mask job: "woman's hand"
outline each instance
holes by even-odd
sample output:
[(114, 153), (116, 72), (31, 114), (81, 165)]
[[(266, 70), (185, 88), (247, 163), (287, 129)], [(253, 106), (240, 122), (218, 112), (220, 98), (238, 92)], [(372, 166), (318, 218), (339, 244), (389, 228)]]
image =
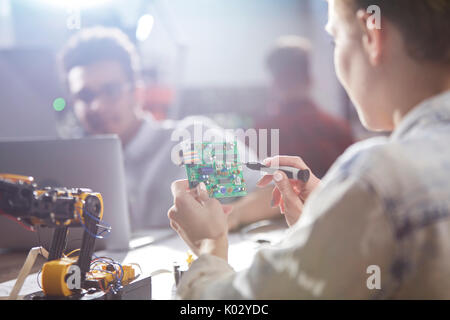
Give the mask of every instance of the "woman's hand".
[(187, 180), (178, 180), (173, 183), (171, 188), (174, 199), (174, 205), (169, 209), (168, 214), (171, 226), (180, 236), (197, 256), (204, 253), (213, 254), (227, 260), (228, 242), (227, 238), (228, 230), (228, 214), (232, 211), (232, 206), (220, 204), (218, 200), (209, 198), (205, 185), (201, 183), (194, 189), (189, 189), (189, 184)]
[[(273, 181), (276, 186), (273, 191), (272, 196), (272, 206), (279, 206), (281, 213), (285, 215), (285, 219), (290, 227), (297, 222), (302, 212), (304, 203), (312, 191), (319, 185), (320, 181), (312, 172), (307, 183), (297, 180), (289, 180), (284, 172), (278, 171), (271, 175), (269, 174), (260, 179), (257, 184), (260, 187), (264, 187)], [(267, 166), (288, 166), (300, 169), (306, 169), (310, 170), (300, 157), (280, 156), (266, 159), (263, 163)]]

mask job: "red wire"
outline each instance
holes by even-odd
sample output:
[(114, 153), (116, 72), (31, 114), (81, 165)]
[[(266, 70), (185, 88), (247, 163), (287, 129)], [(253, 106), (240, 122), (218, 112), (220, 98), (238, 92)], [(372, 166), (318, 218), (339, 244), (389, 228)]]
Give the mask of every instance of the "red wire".
[(27, 225), (26, 225), (12, 216), (5, 213), (1, 210), (0, 211), (0, 215), (4, 216), (10, 220), (15, 222), (22, 226), (22, 227), (28, 231), (36, 232), (34, 228)]
[[(14, 217), (6, 213), (0, 209), (0, 215), (2, 215), (9, 219), (10, 220), (15, 222), (22, 226), (22, 227), (28, 231), (34, 232), (36, 231), (33, 227), (26, 225)], [(0, 192), (0, 199), (2, 198), (2, 194)]]

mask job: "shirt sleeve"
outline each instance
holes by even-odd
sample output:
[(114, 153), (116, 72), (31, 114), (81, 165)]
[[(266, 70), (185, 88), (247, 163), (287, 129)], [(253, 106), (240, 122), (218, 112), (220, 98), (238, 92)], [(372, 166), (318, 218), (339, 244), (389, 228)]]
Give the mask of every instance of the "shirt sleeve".
[(256, 254), (250, 268), (237, 273), (222, 259), (208, 255), (200, 256), (182, 278), (177, 291), (180, 298), (187, 299), (358, 299), (379, 298), (389, 293), (391, 282), (390, 267), (396, 249), (393, 233), (389, 219), (384, 213), (382, 202), (370, 184), (360, 179), (330, 179), (311, 195), (298, 222), (290, 229), (286, 238), (278, 246), (260, 250)]

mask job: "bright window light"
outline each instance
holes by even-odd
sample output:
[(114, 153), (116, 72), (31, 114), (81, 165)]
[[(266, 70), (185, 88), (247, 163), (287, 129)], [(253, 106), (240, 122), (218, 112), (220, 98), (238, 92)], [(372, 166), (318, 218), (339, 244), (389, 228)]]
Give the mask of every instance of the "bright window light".
[(112, 0), (41, 0), (41, 1), (50, 5), (52, 5), (71, 8), (87, 8), (92, 7), (99, 6), (111, 1)]
[(138, 21), (136, 32), (136, 36), (137, 40), (141, 41), (145, 41), (149, 36), (152, 30), (154, 22), (154, 18), (150, 14), (146, 14), (141, 17)]

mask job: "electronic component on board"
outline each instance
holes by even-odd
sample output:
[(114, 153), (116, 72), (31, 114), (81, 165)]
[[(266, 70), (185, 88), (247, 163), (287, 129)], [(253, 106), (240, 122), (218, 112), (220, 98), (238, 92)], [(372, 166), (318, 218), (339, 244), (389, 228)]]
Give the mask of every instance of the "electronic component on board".
[(243, 167), (239, 160), (239, 155), (237, 143), (235, 140), (234, 142), (218, 143), (205, 142), (199, 143), (184, 142), (180, 151), (181, 163), (185, 165), (190, 188), (196, 187), (200, 182), (204, 183), (210, 196), (216, 198), (224, 198), (245, 196), (247, 193), (247, 188), (242, 171)]

